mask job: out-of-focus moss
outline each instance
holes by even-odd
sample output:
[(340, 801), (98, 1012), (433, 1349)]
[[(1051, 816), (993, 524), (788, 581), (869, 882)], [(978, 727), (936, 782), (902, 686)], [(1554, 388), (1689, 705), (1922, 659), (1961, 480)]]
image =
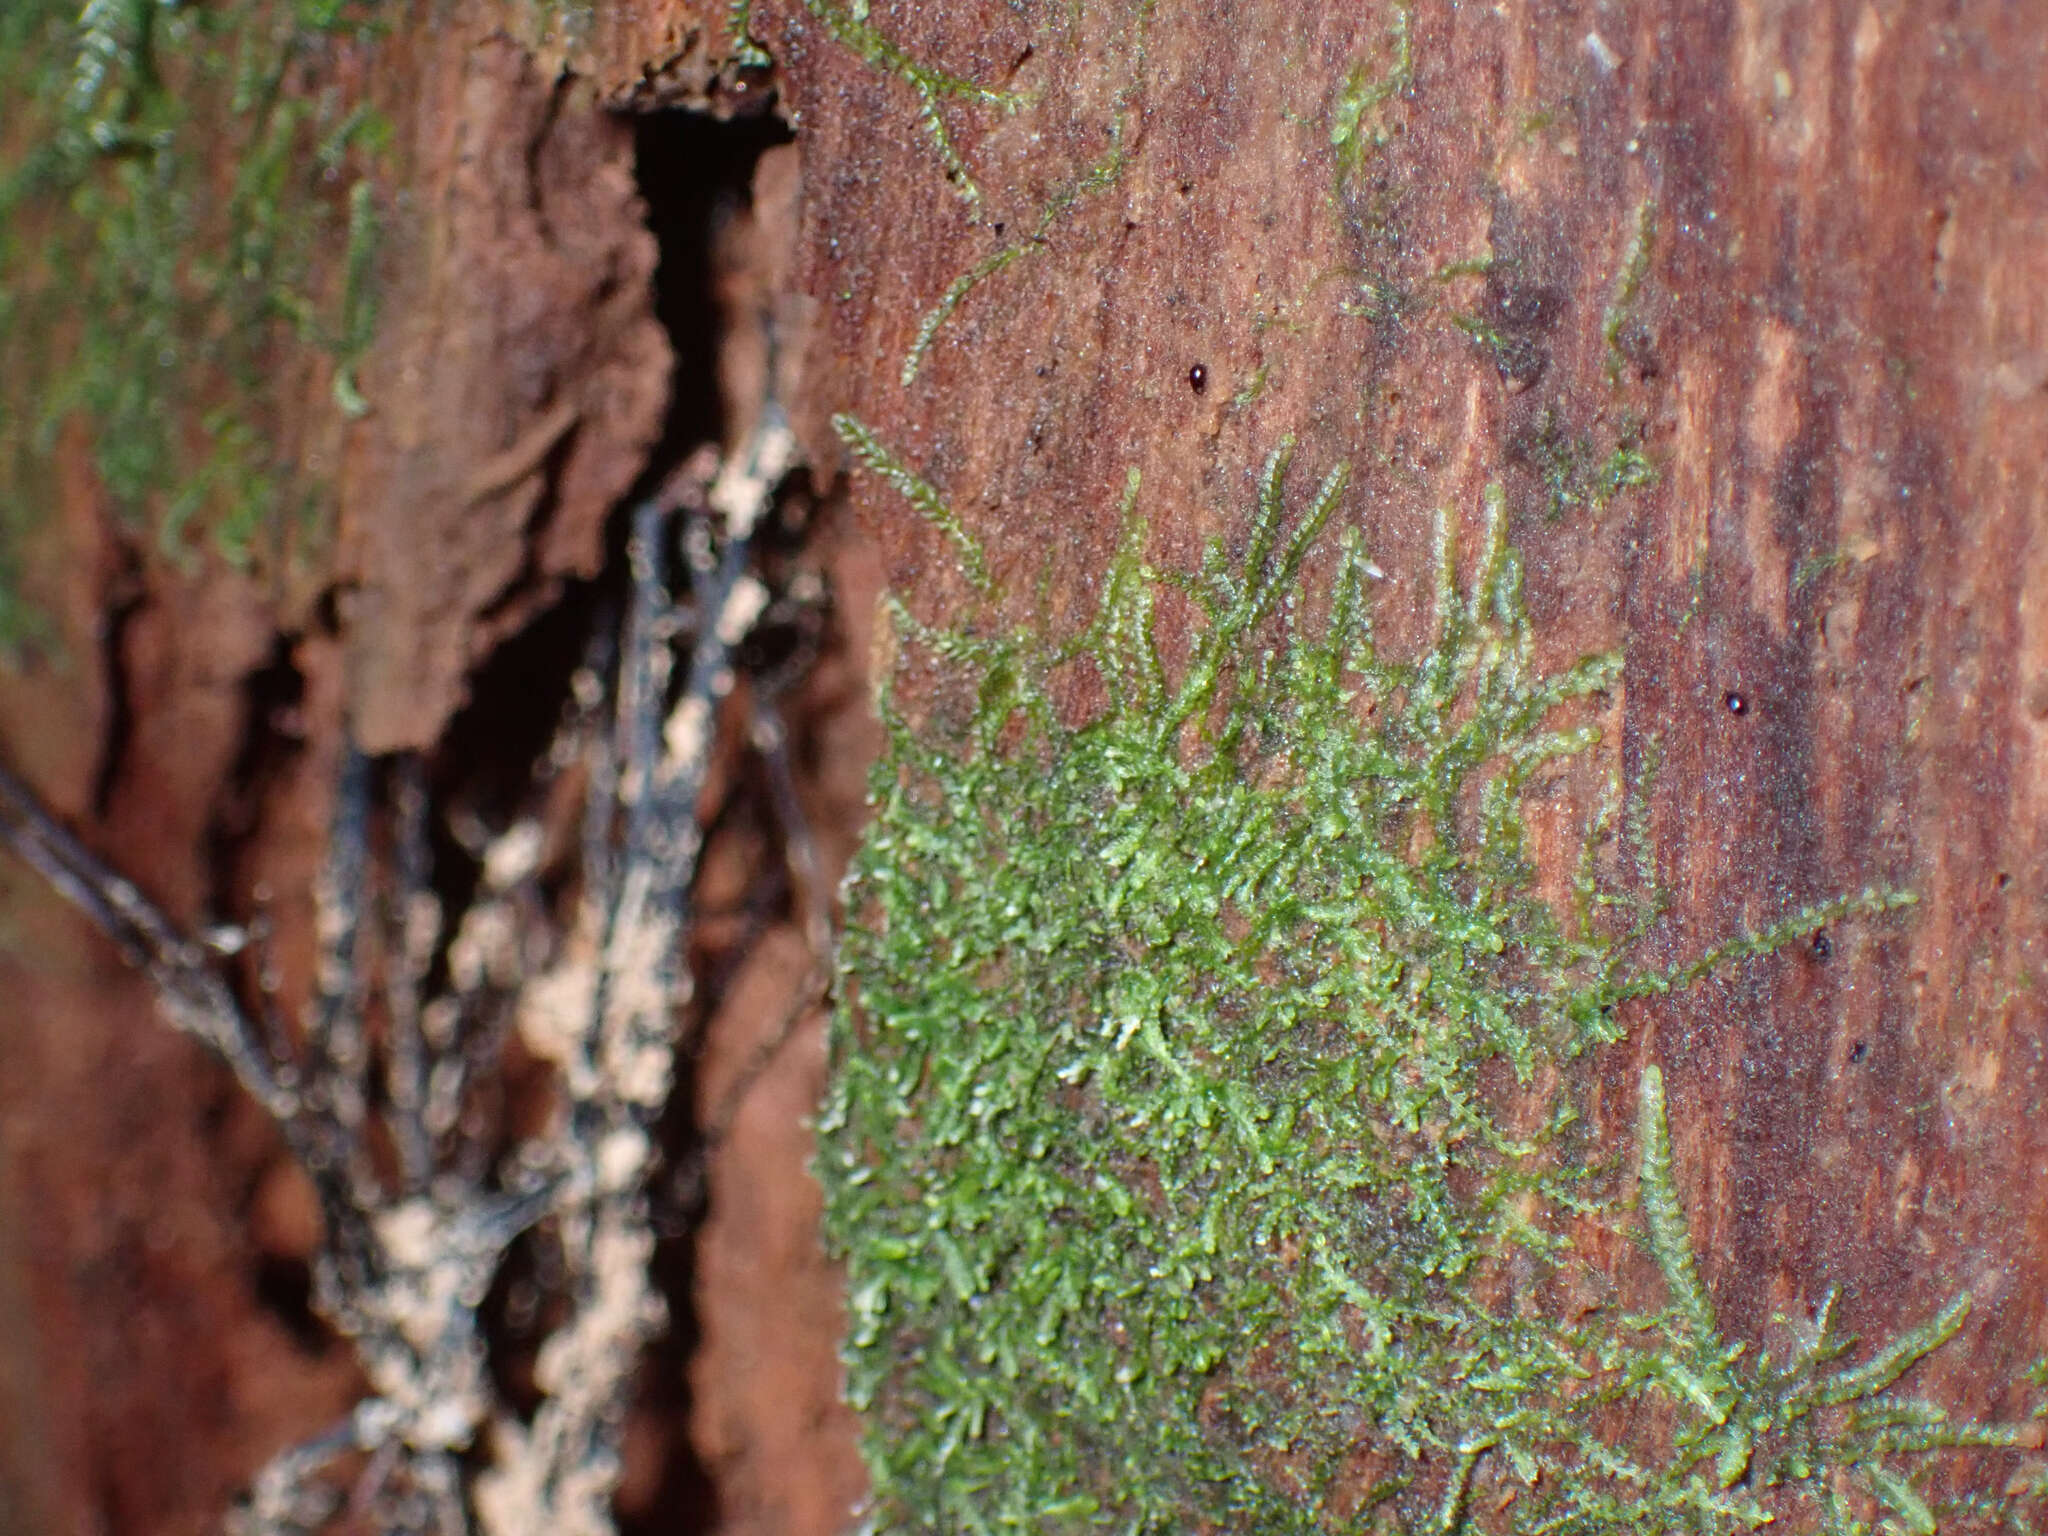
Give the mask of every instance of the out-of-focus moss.
[(241, 564), (286, 558), (316, 532), (322, 487), (279, 448), (280, 425), (303, 390), (347, 415), (364, 409), (351, 372), (373, 332), (378, 200), (365, 177), (388, 133), (382, 119), (335, 84), (343, 52), (373, 48), (384, 6), (352, 0), (232, 0), (210, 5), (144, 0), (15, 0), (0, 14), (0, 442), (0, 646), (19, 640), (34, 621), (18, 596), (21, 550), (58, 499), (58, 454), (81, 443), (112, 507), (172, 558), (190, 559), (207, 543)]

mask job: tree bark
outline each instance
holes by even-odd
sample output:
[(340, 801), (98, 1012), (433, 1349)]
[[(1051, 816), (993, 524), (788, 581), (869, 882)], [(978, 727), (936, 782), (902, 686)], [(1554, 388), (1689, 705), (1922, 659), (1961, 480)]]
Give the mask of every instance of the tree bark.
[[(577, 18), (479, 1), (392, 10), (386, 35), (312, 54), (286, 89), (374, 104), (393, 130), (369, 174), (385, 216), (374, 340), (352, 366), (368, 415), (337, 415), (331, 358), (284, 356), (266, 428), (332, 488), (335, 536), (295, 564), (159, 548), (119, 515), (74, 411), (25, 490), (53, 501), (18, 559), (43, 632), (0, 671), (0, 747), (103, 854), (183, 921), (247, 916), (265, 886), (288, 998), (308, 986), (311, 879), (344, 728), (370, 749), (429, 748), (459, 777), (495, 748), (463, 715), (517, 636), (560, 649), (543, 621), (609, 558), (605, 519), (655, 462), (690, 380), (780, 367), (819, 488), (848, 464), (830, 417), (850, 411), (946, 498), (984, 548), (1004, 619), (1068, 633), (1093, 613), (1133, 468), (1151, 562), (1193, 571), (1208, 537), (1242, 542), (1259, 462), (1285, 437), (1311, 472), (1353, 466), (1339, 520), (1363, 531), (1390, 645), (1422, 641), (1433, 508), (1474, 520), (1488, 484), (1503, 484), (1544, 661), (1617, 648), (1626, 661), (1600, 753), (1573, 789), (1659, 761), (1648, 810), (1672, 961), (1832, 893), (1895, 886), (1919, 898), (1902, 920), (1846, 924), (1626, 1013), (1627, 1041), (1586, 1064), (1608, 1139), (1627, 1140), (1643, 1066), (1662, 1063), (1680, 1184), (1708, 1290), (1744, 1338), (1838, 1290), (1848, 1330), (1885, 1338), (1968, 1289), (1977, 1311), (1916, 1389), (1971, 1416), (2020, 1412), (2005, 1388), (2044, 1348), (2048, 1130), (2035, 1112), (2048, 1030), (2048, 143), (2036, 103), (2048, 39), (2024, 7), (1970, 0), (1935, 9), (1834, 0), (1793, 8), (1673, 0), (1396, 9), (1281, 0), (1049, 7), (755, 1), (748, 27), (773, 64), (752, 65), (726, 6), (669, 0)], [(153, 1011), (106, 945), (0, 865), (0, 1309), (0, 1526), (121, 1535), (203, 1531), (268, 1453), (331, 1422), (358, 1390), (348, 1357), (266, 1290), (317, 1242), (317, 1224), (262, 1118)], [(649, 1390), (687, 1429), (710, 1496), (658, 1465), (628, 1485), (644, 1530), (832, 1532), (860, 1487), (850, 1419), (836, 1407), (838, 1299), (815, 1251), (800, 1118), (822, 1071), (813, 1033), (717, 1172), (696, 1262), (689, 1384)], [(794, 133), (798, 175), (762, 173), (747, 231), (724, 242), (717, 310), (776, 313), (783, 355), (769, 361), (731, 324), (703, 355), (673, 357), (627, 111), (746, 112), (769, 95)], [(855, 786), (876, 745), (862, 661), (878, 581), (930, 622), (956, 621), (979, 601), (944, 535), (871, 477), (845, 490), (865, 544), (832, 555), (849, 640), (809, 695), (813, 812), (835, 874), (859, 830)], [(714, 1105), (773, 1002), (737, 1001), (710, 1029), (699, 1107)], [(1566, 888), (1565, 839), (1536, 829), (1546, 889)], [(1185, 647), (1192, 613), (1166, 607), (1165, 645)], [(339, 247), (316, 258), (310, 289), (338, 282)], [(1062, 703), (1077, 720), (1101, 704), (1079, 681)]]
[[(1358, 525), (1416, 642), (1433, 507), (1474, 519), (1488, 482), (1504, 483), (1542, 654), (1552, 665), (1615, 646), (1626, 672), (1606, 745), (1628, 776), (1659, 752), (1650, 818), (1661, 878), (1677, 897), (1673, 957), (1830, 893), (1896, 885), (1920, 898), (1904, 925), (1849, 926), (1629, 1015), (1629, 1042), (1602, 1062), (1605, 1138), (1626, 1141), (1642, 1065), (1663, 1062), (1681, 1179), (1706, 1280), (1726, 1318), (1751, 1331), (1840, 1289), (1849, 1330), (1880, 1338), (1968, 1289), (1977, 1320), (1921, 1384), (1934, 1398), (1980, 1414), (2040, 1350), (2044, 1209), (2035, 1186), (2048, 910), (2048, 491), (2048, 317), (2040, 275), (2048, 142), (2031, 101), (2045, 44), (2011, 7), (1963, 4), (1936, 14), (1846, 2), (1788, 9), (1688, 4), (1395, 9), (1248, 3), (1143, 12), (1091, 7), (1053, 44), (1001, 5), (890, 17), (889, 36), (913, 57), (1030, 98), (1029, 106), (941, 112), (982, 196), (965, 199), (914, 120), (917, 95), (792, 21), (776, 40), (806, 155), (809, 287), (825, 304), (813, 376), (820, 401), (852, 410), (946, 497), (984, 544), (1011, 617), (1056, 628), (1086, 618), (1115, 545), (1125, 473), (1140, 468), (1148, 556), (1193, 570), (1204, 537), (1242, 538), (1256, 465), (1286, 435), (1312, 473), (1349, 460), (1354, 478), (1338, 518)], [(937, 532), (877, 481), (854, 488), (894, 587), (923, 618), (950, 619), (969, 597)], [(1012, 248), (1016, 258), (968, 291), (919, 353), (920, 330), (958, 276)]]

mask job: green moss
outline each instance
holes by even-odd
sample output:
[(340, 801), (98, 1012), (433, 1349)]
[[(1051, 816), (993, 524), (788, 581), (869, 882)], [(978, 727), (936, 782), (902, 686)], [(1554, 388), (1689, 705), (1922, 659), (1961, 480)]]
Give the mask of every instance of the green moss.
[(1433, 275), (1438, 282), (1449, 282), (1462, 277), (1485, 276), (1494, 271), (1499, 264), (1495, 258), (1489, 255), (1480, 257), (1466, 258), (1446, 263), (1439, 267)]
[(1410, 39), (1411, 11), (1406, 4), (1397, 4), (1387, 34), (1385, 56), (1364, 58), (1355, 63), (1334, 98), (1329, 113), (1329, 141), (1335, 153), (1339, 197), (1367, 163), (1386, 147), (1395, 131), (1389, 113), (1393, 104), (1413, 83), (1414, 63)]
[(596, 20), (596, 0), (518, 0), (525, 13), (520, 35), (547, 50), (573, 54), (589, 40)]
[[(1044, 250), (1053, 231), (1086, 199), (1119, 183), (1127, 164), (1132, 116), (1142, 77), (1148, 36), (1157, 0), (1137, 0), (1106, 64), (1117, 78), (1102, 129), (1108, 143), (1102, 153), (1056, 183), (1035, 210), (997, 222), (997, 234), (1014, 223), (1019, 232), (979, 258), (957, 275), (923, 316), (900, 368), (900, 382), (907, 387), (915, 380), (938, 335), (979, 287), (1017, 262)], [(918, 95), (917, 120), (932, 143), (950, 187), (964, 200), (977, 223), (984, 221), (984, 195), (945, 115), (950, 104), (979, 105), (1012, 112), (1039, 107), (1027, 94), (984, 87), (923, 63), (870, 22), (865, 0), (804, 0), (805, 8), (842, 44), (879, 72), (903, 81)], [(745, 13), (736, 7), (730, 26), (742, 26)], [(1066, 19), (1070, 29), (1079, 21), (1075, 13)]]
[(1851, 557), (1844, 551), (1838, 549), (1810, 555), (1802, 559), (1795, 568), (1790, 587), (1795, 595), (1802, 593), (1810, 586), (1822, 581), (1831, 573), (1847, 565)]
[(1402, 128), (1415, 76), (1411, 7), (1397, 2), (1381, 43), (1353, 66), (1332, 95), (1325, 115), (1334, 168), (1332, 203), (1364, 269), (1359, 286), (1365, 296), (1365, 311), (1378, 322), (1395, 323), (1426, 303), (1399, 274), (1404, 253), (1398, 214), (1401, 189), (1383, 156)]
[(1642, 286), (1648, 273), (1656, 232), (1656, 207), (1653, 199), (1645, 198), (1638, 205), (1633, 229), (1615, 280), (1614, 292), (1603, 315), (1602, 334), (1607, 350), (1607, 368), (1611, 382), (1619, 382), (1627, 361), (1624, 343), (1640, 302)]
[(752, 36), (752, 0), (728, 0), (726, 15), (726, 28), (735, 63), (745, 68), (765, 68), (773, 63), (771, 57)]
[(1612, 433), (1604, 455), (1591, 432), (1572, 433), (1553, 408), (1545, 408), (1532, 427), (1518, 437), (1514, 451), (1534, 469), (1543, 487), (1548, 514), (1554, 521), (1577, 509), (1600, 514), (1623, 492), (1656, 483), (1657, 473), (1643, 449), (1641, 422), (1627, 414), (1612, 428), (1602, 427), (1602, 434)]
[[(272, 450), (275, 396), (308, 352), (328, 360), (338, 405), (360, 410), (349, 371), (374, 329), (375, 206), (361, 170), (386, 136), (380, 119), (334, 92), (308, 88), (324, 51), (367, 41), (377, 7), (334, 0), (245, 0), (203, 7), (152, 0), (20, 0), (0, 12), (0, 89), (8, 101), (0, 179), (0, 397), (0, 593), (34, 523), (55, 501), (59, 439), (75, 425), (112, 505), (177, 556), (200, 528), (230, 557), (244, 561), (289, 542), (309, 502), (299, 472)], [(0, 643), (20, 636), (6, 631), (9, 600), (0, 595)]]
[(900, 371), (900, 382), (907, 388), (915, 379), (940, 329), (953, 317), (970, 294), (983, 283), (1021, 258), (1046, 249), (1048, 235), (1082, 199), (1113, 186), (1122, 174), (1127, 158), (1126, 141), (1130, 96), (1120, 95), (1113, 109), (1108, 132), (1109, 147), (1102, 157), (1056, 189), (1040, 210), (1027, 237), (998, 247), (956, 278), (939, 300), (923, 317)]
[[(1307, 584), (1302, 572), (1346, 485), (1334, 470), (1287, 529), (1285, 446), (1267, 463), (1245, 536), (1189, 574), (1147, 566), (1134, 479), (1098, 613), (1064, 642), (982, 621), (937, 631), (894, 609), (906, 655), (938, 667), (931, 718), (917, 725), (883, 700), (892, 745), (874, 780), (875, 816), (855, 870), (819, 1162), (832, 1242), (849, 1266), (848, 1394), (865, 1419), (875, 1531), (1583, 1532), (1933, 1529), (1944, 1514), (1915, 1479), (1934, 1450), (2011, 1444), (2004, 1428), (1951, 1421), (1894, 1383), (1960, 1327), (1968, 1302), (1852, 1361), (1825, 1308), (1771, 1352), (1726, 1336), (1692, 1257), (1656, 1069), (1644, 1072), (1633, 1169), (1587, 1132), (1566, 1065), (1623, 1035), (1620, 1005), (1771, 951), (1823, 923), (1904, 904), (1884, 890), (1823, 902), (1673, 966), (1646, 960), (1661, 915), (1641, 822), (1615, 787), (1578, 820), (1581, 858), (1567, 899), (1538, 896), (1525, 820), (1585, 777), (1598, 702), (1621, 676), (1617, 655), (1538, 667), (1498, 490), (1469, 563), (1440, 520), (1432, 640), (1417, 656), (1390, 655), (1375, 640), (1366, 556), (1355, 530), (1340, 534), (1330, 580)], [(853, 422), (847, 439), (958, 546), (968, 535), (941, 497)], [(1584, 1247), (1644, 1246), (1636, 1299), (1611, 1293)], [(1154, 606), (1169, 595), (1202, 615), (1178, 665), (1153, 640)], [(1085, 724), (1063, 719), (1053, 694), (1089, 674), (1105, 703)]]
[(1481, 315), (1463, 312), (1452, 312), (1449, 316), (1452, 325), (1484, 350), (1504, 378), (1528, 378), (1531, 362), (1540, 362), (1542, 353), (1533, 339), (1523, 333), (1504, 330)]
[(1232, 410), (1241, 410), (1255, 403), (1265, 392), (1270, 381), (1271, 363), (1261, 361), (1241, 389), (1232, 397), (1230, 403)]
[[(897, 43), (869, 20), (867, 0), (803, 0), (805, 8), (839, 42), (876, 70), (900, 80), (914, 91), (918, 100), (918, 120), (938, 156), (950, 187), (978, 213), (982, 195), (979, 187), (956, 146), (941, 108), (950, 101), (963, 101), (1013, 110), (1025, 103), (1017, 93), (989, 88), (924, 62)], [(743, 25), (750, 11), (732, 17)]]

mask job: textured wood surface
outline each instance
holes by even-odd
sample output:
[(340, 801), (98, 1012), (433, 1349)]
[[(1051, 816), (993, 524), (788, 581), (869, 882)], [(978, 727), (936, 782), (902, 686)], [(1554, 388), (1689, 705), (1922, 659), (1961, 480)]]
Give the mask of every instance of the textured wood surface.
[[(885, 27), (910, 55), (1035, 103), (940, 109), (982, 192), (979, 216), (948, 184), (909, 88), (820, 43), (801, 17), (779, 39), (806, 152), (809, 286), (825, 303), (814, 377), (820, 409), (855, 409), (982, 537), (1013, 615), (1060, 625), (1090, 612), (1127, 469), (1142, 469), (1151, 558), (1191, 566), (1206, 534), (1241, 535), (1255, 466), (1277, 438), (1299, 435), (1298, 476), (1348, 459), (1356, 473), (1338, 518), (1364, 528), (1391, 614), (1418, 613), (1432, 506), (1475, 514), (1488, 481), (1506, 484), (1542, 646), (1553, 662), (1616, 645), (1628, 662), (1608, 735), (1628, 776), (1659, 751), (1651, 824), (1661, 877), (1677, 897), (1671, 958), (1835, 892), (1894, 884), (1920, 897), (1903, 919), (1850, 924), (1632, 1015), (1632, 1039), (1607, 1061), (1606, 1132), (1625, 1140), (1641, 1064), (1664, 1064), (1682, 1182), (1708, 1282), (1733, 1325), (1756, 1330), (1841, 1288), (1847, 1325), (1876, 1336), (1970, 1290), (1974, 1323), (1925, 1378), (1929, 1393), (1983, 1412), (2046, 1343), (2042, 1096), (2048, 1015), (2048, 286), (2048, 134), (2034, 100), (2048, 44), (2015, 6), (1416, 5), (1407, 32), (1413, 79), (1361, 110), (1350, 165), (1334, 142), (1346, 83), (1399, 78), (1392, 9), (1274, 2), (1159, 8), (1140, 47), (1137, 11), (1092, 7), (1052, 46), (1008, 6), (891, 7)], [(925, 615), (958, 613), (967, 594), (941, 538), (873, 478), (856, 484), (894, 585)], [(1019, 255), (962, 299), (907, 384), (904, 361), (950, 282), (1022, 236)], [(1044, 215), (1110, 148), (1120, 109), (1127, 160), (1112, 182)], [(1656, 483), (1609, 496), (1596, 467), (1638, 445)]]
[[(1845, 1322), (1877, 1336), (1969, 1288), (1978, 1311), (1924, 1389), (1976, 1411), (2048, 1343), (2048, 1125), (2038, 1113), (2048, 1035), (2048, 293), (2048, 33), (2018, 4), (1416, 4), (1398, 43), (1393, 8), (1291, 0), (1175, 6), (874, 3), (871, 36), (1016, 104), (943, 96), (935, 109), (979, 203), (947, 169), (907, 78), (863, 60), (844, 6), (758, 3), (752, 25), (776, 72), (734, 73), (724, 7), (641, 2), (577, 32), (481, 6), (406, 25), (376, 64), (416, 203), (364, 391), (393, 405), (349, 430), (338, 563), (308, 583), (337, 588), (340, 628), (229, 571), (137, 564), (79, 468), (37, 571), (70, 659), (0, 679), (0, 737), (67, 814), (98, 813), (93, 840), (183, 918), (274, 883), (286, 946), (307, 940), (301, 909), (345, 700), (380, 747), (436, 740), (485, 654), (597, 560), (602, 519), (659, 432), (666, 367), (625, 127), (597, 103), (750, 109), (772, 87), (798, 133), (802, 201), (791, 310), (817, 316), (800, 352), (802, 430), (820, 471), (844, 462), (826, 418), (851, 409), (948, 496), (987, 547), (1013, 617), (1061, 626), (1090, 612), (1127, 470), (1139, 468), (1153, 560), (1192, 565), (1205, 535), (1240, 535), (1258, 461), (1292, 433), (1301, 477), (1353, 463), (1342, 519), (1366, 531), (1391, 634), (1418, 632), (1431, 508), (1476, 512), (1486, 483), (1505, 483), (1547, 659), (1618, 645), (1628, 662), (1608, 735), (1627, 775), (1660, 753), (1651, 830), (1677, 909), (1670, 958), (1829, 893), (1891, 883), (1921, 898), (1902, 918), (1850, 924), (1633, 1015), (1631, 1041), (1605, 1061), (1612, 1133), (1627, 1134), (1640, 1064), (1660, 1061), (1705, 1280), (1744, 1332), (1842, 1287)], [(352, 1390), (334, 1349), (290, 1337), (254, 1293), (261, 1263), (306, 1242), (275, 1148), (220, 1077), (161, 1029), (109, 950), (37, 901), (8, 866), (0, 1010), (0, 1525), (27, 1532), (198, 1533), (267, 1451), (324, 1425)], [(791, 1139), (765, 1127), (755, 1177), (702, 1267), (706, 1324), (725, 1327), (732, 1373), (698, 1370), (697, 1441), (732, 1530), (827, 1533), (843, 1504), (851, 1442), (815, 1387), (718, 1394), (760, 1348), (788, 1344), (829, 1374), (833, 1303), (788, 1234), (811, 1210)], [(941, 538), (869, 478), (850, 492), (890, 583), (926, 616), (958, 612), (969, 592)], [(245, 744), (283, 728), (305, 749), (251, 801)], [(908, 383), (904, 364), (951, 285), (992, 265), (934, 330)], [(1641, 453), (1655, 482), (1608, 493), (1615, 451)], [(643, 1514), (647, 1530), (695, 1529), (681, 1508)], [(854, 812), (824, 798), (842, 856)]]

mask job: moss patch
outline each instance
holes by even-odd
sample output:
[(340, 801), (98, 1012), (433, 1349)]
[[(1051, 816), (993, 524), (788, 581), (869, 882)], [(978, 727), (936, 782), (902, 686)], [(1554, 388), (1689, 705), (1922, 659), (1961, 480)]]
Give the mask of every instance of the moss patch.
[[(1771, 951), (1823, 923), (1904, 904), (1884, 890), (1823, 902), (1675, 966), (1646, 961), (1664, 907), (1618, 786), (1576, 816), (1567, 807), (1600, 736), (1592, 715), (1622, 663), (1602, 654), (1555, 672), (1537, 666), (1499, 492), (1469, 561), (1440, 521), (1431, 644), (1399, 657), (1376, 644), (1366, 556), (1354, 530), (1339, 536), (1334, 580), (1306, 587), (1301, 570), (1345, 487), (1334, 471), (1287, 529), (1284, 448), (1268, 462), (1241, 551), (1215, 546), (1193, 574), (1149, 568), (1132, 484), (1123, 541), (1092, 625), (1066, 643), (983, 624), (936, 632), (896, 610), (905, 655), (939, 667), (941, 707), (919, 724), (884, 702), (893, 747), (874, 778), (875, 818), (857, 863), (819, 1164), (833, 1243), (849, 1267), (848, 1392), (865, 1419), (875, 1531), (1586, 1532), (1796, 1530), (1933, 1532), (1951, 1513), (1916, 1481), (1935, 1450), (2013, 1443), (2007, 1428), (1954, 1421), (1894, 1383), (1963, 1323), (1967, 1298), (1893, 1342), (1853, 1353), (1822, 1314), (1788, 1321), (1771, 1351), (1724, 1334), (1695, 1266), (1673, 1176), (1660, 1075), (1644, 1073), (1634, 1155), (1619, 1158), (1589, 1134), (1569, 1063), (1622, 1036), (1621, 1004)], [(1567, 894), (1539, 895), (1528, 830), (1539, 807), (1577, 826), (1577, 875)], [(937, 493), (849, 421), (846, 437), (957, 544), (964, 528)], [(1169, 668), (1153, 635), (1153, 608), (1170, 593), (1202, 614), (1183, 663)], [(1078, 727), (1055, 711), (1054, 685), (1091, 670), (1107, 705)], [(1582, 1253), (1618, 1243), (1647, 1255), (1625, 1296)], [(2017, 1514), (2003, 1494), (1973, 1506), (1988, 1525)]]
[(74, 426), (112, 505), (175, 556), (201, 536), (243, 564), (277, 552), (304, 533), (321, 493), (276, 447), (289, 391), (323, 375), (337, 411), (360, 411), (349, 369), (371, 340), (377, 208), (363, 171), (386, 135), (382, 120), (328, 81), (338, 51), (370, 44), (379, 7), (340, 0), (242, 0), (209, 6), (130, 0), (19, 0), (0, 9), (0, 88), (7, 102), (0, 180), (0, 470), (0, 644), (19, 638), (26, 623), (13, 580), (22, 542), (57, 501), (59, 443)]

